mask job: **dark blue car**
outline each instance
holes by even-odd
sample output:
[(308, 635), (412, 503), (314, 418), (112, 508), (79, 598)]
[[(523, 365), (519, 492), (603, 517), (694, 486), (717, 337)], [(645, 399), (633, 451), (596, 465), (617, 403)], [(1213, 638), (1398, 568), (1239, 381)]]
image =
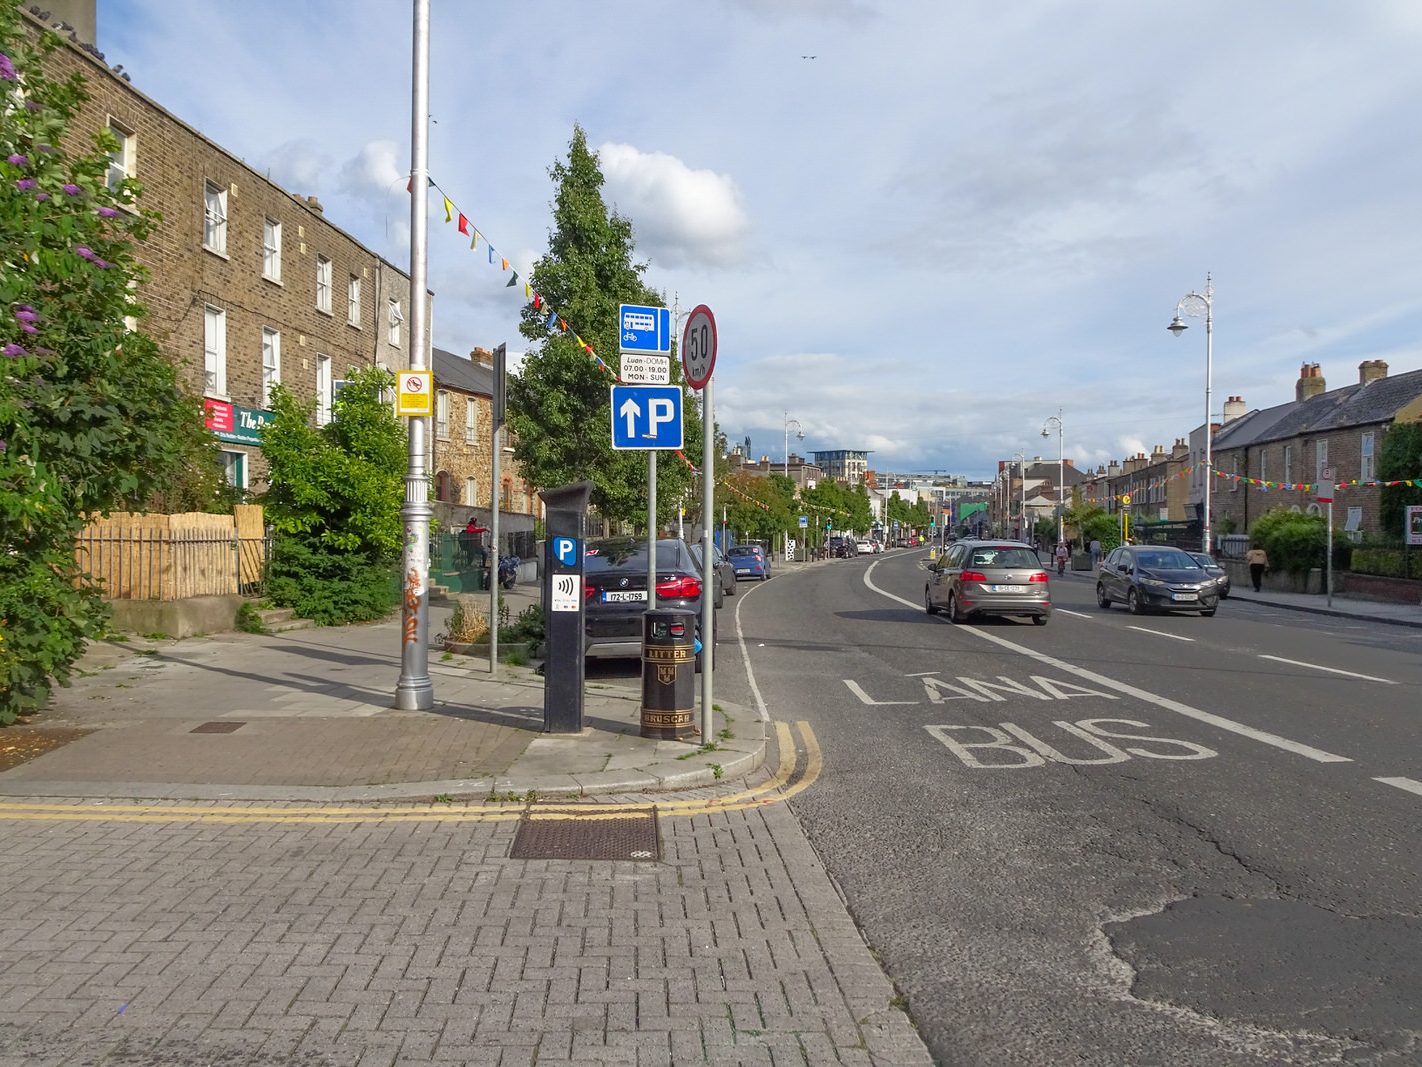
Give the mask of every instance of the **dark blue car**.
[(728, 560), (734, 569), (737, 580), (752, 579), (765, 580), (771, 576), (770, 564), (761, 546), (751, 545), (734, 545), (729, 548), (726, 554)]

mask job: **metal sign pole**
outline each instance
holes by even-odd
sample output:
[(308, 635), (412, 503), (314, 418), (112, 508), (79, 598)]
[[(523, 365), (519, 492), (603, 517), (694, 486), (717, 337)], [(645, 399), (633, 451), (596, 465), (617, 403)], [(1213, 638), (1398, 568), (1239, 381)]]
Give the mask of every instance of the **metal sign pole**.
[(701, 736), (703, 744), (710, 744), (714, 737), (713, 712), (713, 682), (715, 634), (714, 610), (714, 598), (711, 593), (713, 581), (719, 583), (720, 577), (714, 564), (713, 547), (714, 469), (714, 423), (713, 386), (709, 377), (703, 391), (703, 507), (703, 577), (706, 581), (702, 596), (702, 617), (701, 630), (703, 647), (702, 694), (702, 717)]
[[(425, 449), (431, 419), (427, 416), (411, 417), (409, 425), (405, 498), (402, 514), (405, 541), (402, 572), (401, 669), (395, 692), (395, 707), (400, 710), (430, 710), (433, 706), (433, 690), (428, 668), (428, 590), (430, 509)], [(428, 127), (430, 0), (413, 0), (411, 187), (410, 370), (427, 370), (428, 321), (426, 312), (427, 278)]]
[(490, 523), (491, 549), (489, 559), (489, 571), (490, 612), (489, 619), (490, 632), (489, 671), (492, 677), (498, 674), (498, 644), (500, 583), (499, 578), (500, 535), (501, 443), (501, 426), (496, 412), (493, 419), (492, 448), (491, 519)]
[(658, 504), (657, 499), (657, 451), (651, 448), (648, 452), (648, 561), (647, 584), (647, 609), (655, 609), (657, 601), (656, 595), (657, 523)]
[(1327, 524), (1327, 553), (1326, 576), (1327, 605), (1331, 608), (1333, 592), (1333, 552), (1334, 530), (1334, 507), (1332, 499), (1328, 501)]

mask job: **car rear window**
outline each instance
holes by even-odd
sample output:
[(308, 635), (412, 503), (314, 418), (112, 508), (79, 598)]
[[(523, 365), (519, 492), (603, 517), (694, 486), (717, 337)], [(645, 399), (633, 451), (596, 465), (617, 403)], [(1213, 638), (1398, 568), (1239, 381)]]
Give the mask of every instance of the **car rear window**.
[[(647, 543), (643, 540), (627, 540), (593, 541), (588, 543), (585, 550), (584, 570), (587, 575), (609, 570), (636, 569), (646, 570), (647, 560)], [(659, 541), (657, 551), (658, 569), (684, 567), (686, 563), (681, 554), (679, 541)]]
[(1041, 564), (1035, 553), (1025, 548), (1006, 546), (1002, 547), (980, 547), (972, 549), (967, 562), (967, 566), (990, 568), (1040, 568)]

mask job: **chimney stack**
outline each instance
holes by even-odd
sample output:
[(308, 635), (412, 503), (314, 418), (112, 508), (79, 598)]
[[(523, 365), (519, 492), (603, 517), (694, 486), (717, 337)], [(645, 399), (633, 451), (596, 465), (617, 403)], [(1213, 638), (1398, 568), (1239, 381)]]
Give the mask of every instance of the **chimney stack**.
[(1172, 461), (1186, 459), (1189, 457), (1189, 447), (1184, 438), (1176, 438), (1169, 457)]
[(1321, 373), (1319, 363), (1305, 363), (1301, 365), (1300, 376), (1296, 385), (1296, 401), (1302, 402), (1326, 392), (1326, 383)]
[(470, 357), (472, 362), (492, 367), (493, 359), (493, 354), (491, 350), (481, 347), (476, 347), (471, 350)]
[(1229, 396), (1223, 407), (1223, 423), (1226, 424), (1245, 415), (1247, 408), (1244, 399), (1240, 396)]
[(1364, 385), (1372, 381), (1386, 378), (1388, 373), (1388, 363), (1380, 359), (1362, 361), (1359, 365), (1359, 382)]
[(315, 195), (308, 195), (305, 200), (308, 207), (319, 214), (324, 214), (323, 207)]
[(1165, 452), (1162, 445), (1158, 444), (1153, 447), (1149, 462), (1153, 465), (1164, 461), (1165, 457)]

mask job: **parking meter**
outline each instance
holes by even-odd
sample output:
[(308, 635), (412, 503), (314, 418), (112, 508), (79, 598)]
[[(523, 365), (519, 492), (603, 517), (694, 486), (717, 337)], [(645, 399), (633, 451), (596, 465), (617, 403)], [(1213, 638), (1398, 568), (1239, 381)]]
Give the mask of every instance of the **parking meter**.
[(545, 624), (544, 689), (544, 730), (551, 733), (579, 733), (583, 728), (585, 663), (584, 598), (584, 559), (586, 536), (586, 514), (592, 483), (583, 482), (539, 492), (545, 504), (547, 533), (542, 585)]

